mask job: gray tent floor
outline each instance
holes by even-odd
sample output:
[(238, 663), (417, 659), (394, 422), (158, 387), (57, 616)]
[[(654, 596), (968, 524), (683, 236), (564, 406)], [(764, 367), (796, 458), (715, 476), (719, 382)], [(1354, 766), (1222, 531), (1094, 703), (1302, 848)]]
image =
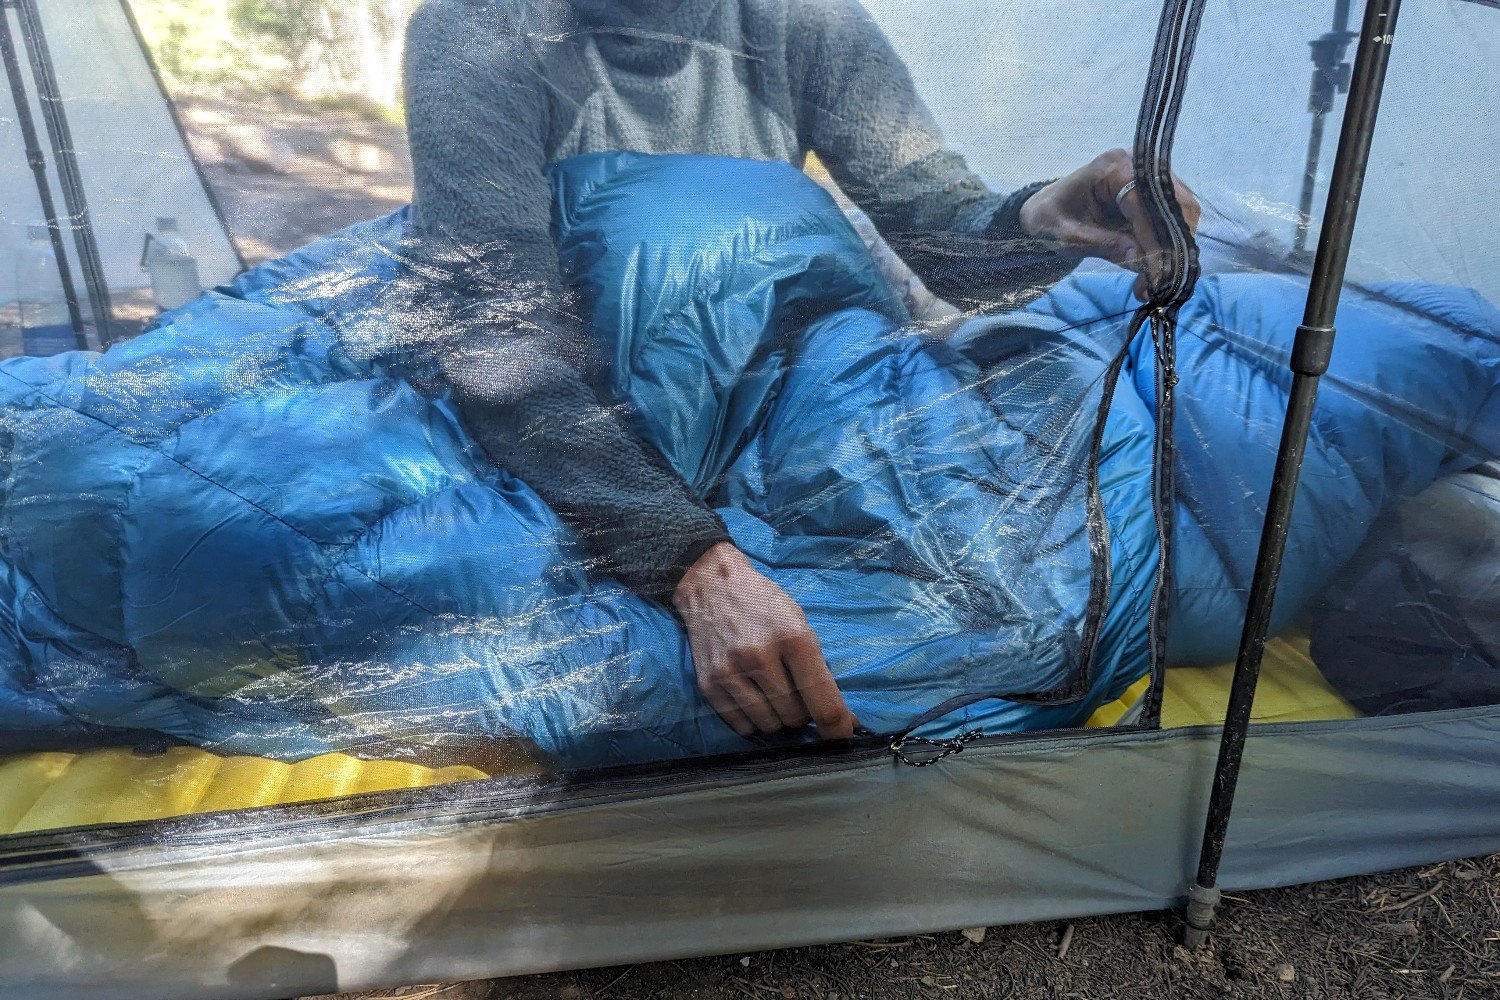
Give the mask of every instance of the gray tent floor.
[[(427, 1000), (682, 1000), (725, 997), (795, 1000), (879, 1000), (934, 997), (985, 1000), (1002, 997), (1096, 1000), (1115, 997), (1221, 998), (1500, 998), (1500, 856), (1383, 874), (1233, 896), (1224, 906), (1220, 932), (1206, 949), (1193, 955), (1177, 946), (1178, 919), (1171, 913), (1136, 914), (988, 929), (942, 934), (482, 982), (415, 986), (391, 991), (342, 995), (336, 1000)], [(356, 109), (331, 109), (280, 98), (246, 99), (220, 95), (180, 101), (192, 144), (225, 208), (232, 235), (251, 262), (276, 256), (350, 223), (391, 211), (409, 199), (410, 169), (402, 126)]]
[(345, 994), (315, 1000), (692, 1000), (727, 997), (766, 1000), (885, 1000), (948, 997), (957, 1000), (1155, 998), (1324, 998), (1330, 1000), (1425, 998), (1483, 1000), (1500, 996), (1500, 860), (1500, 856), (1280, 889), (1230, 895), (1221, 912), (1220, 930), (1203, 950), (1191, 954), (1176, 943), (1180, 922), (1176, 913), (1145, 913), (916, 936), (912, 937), (507, 979)]

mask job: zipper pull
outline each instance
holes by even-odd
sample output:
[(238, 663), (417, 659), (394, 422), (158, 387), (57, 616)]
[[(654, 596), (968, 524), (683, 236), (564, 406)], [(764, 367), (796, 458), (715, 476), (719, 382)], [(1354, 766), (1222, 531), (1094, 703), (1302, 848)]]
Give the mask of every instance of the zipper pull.
[(961, 733), (948, 740), (935, 740), (907, 735), (896, 737), (889, 745), (889, 752), (902, 763), (914, 767), (927, 767), (945, 758), (962, 752), (967, 744), (983, 736), (982, 730), (974, 730)]

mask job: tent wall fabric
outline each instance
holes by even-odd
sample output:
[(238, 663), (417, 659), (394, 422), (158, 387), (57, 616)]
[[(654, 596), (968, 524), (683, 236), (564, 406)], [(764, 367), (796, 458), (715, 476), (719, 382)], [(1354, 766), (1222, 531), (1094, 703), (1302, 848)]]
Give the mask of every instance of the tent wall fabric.
[[(0, 914), (4, 981), (28, 984), (27, 1000), (197, 1000), (302, 995), (403, 983), (467, 979), (1161, 907), (1179, 902), (1193, 860), (1219, 733), (1207, 727), (1166, 732), (1102, 732), (983, 742), (928, 769), (897, 765), (881, 746), (836, 759), (793, 759), (687, 772), (623, 785), (465, 785), (419, 804), (408, 793), (366, 798), (321, 821), (311, 807), (25, 838), (7, 842)], [(1455, 756), (1453, 746), (1487, 746), (1500, 738), (1500, 710), (1482, 709), (1408, 717), (1260, 726), (1252, 734), (1223, 876), (1226, 889), (1268, 887), (1500, 850), (1500, 762), (1492, 755)]]
[[(70, 0), (36, 5), (70, 130), (108, 288), (125, 291), (148, 288), (148, 277), (140, 266), (145, 236), (156, 231), (158, 218), (174, 218), (198, 265), (200, 276), (210, 286), (227, 280), (244, 267), (204, 182), (123, 0)], [(26, 243), (27, 224), (45, 221), (19, 130), (9, 125), (0, 130), (0, 305), (17, 299), (15, 260)], [(44, 148), (54, 191), (60, 191), (54, 150)], [(41, 123), (39, 95), (33, 81), (27, 77), (28, 97)], [(13, 121), (15, 95), (7, 93), (0, 114)]]

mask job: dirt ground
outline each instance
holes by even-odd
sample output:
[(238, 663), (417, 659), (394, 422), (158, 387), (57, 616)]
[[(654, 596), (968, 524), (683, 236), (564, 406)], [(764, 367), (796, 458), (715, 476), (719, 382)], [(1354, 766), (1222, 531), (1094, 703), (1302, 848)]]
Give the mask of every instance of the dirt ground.
[(345, 226), (392, 211), (411, 200), (411, 168), (403, 127), (370, 110), (320, 107), (275, 97), (183, 96), (177, 102), (193, 150), (223, 208), (231, 233), (243, 256), (252, 264), (277, 256)]
[[(475, 983), (417, 986), (391, 992), (343, 995), (339, 1000), (385, 997), (452, 1000), (689, 1000), (724, 997), (782, 1000), (883, 1000), (948, 997), (964, 1000), (1003, 998), (1274, 998), (1487, 1000), (1500, 997), (1500, 857), (1228, 897), (1211, 945), (1191, 954), (1176, 944), (1181, 922), (1175, 913), (1152, 913), (949, 933)], [(302, 106), (282, 99), (240, 100), (220, 96), (185, 99), (181, 104), (194, 146), (224, 206), (234, 237), (252, 263), (280, 254), (341, 226), (391, 211), (410, 197), (410, 166), (401, 125), (373, 113)]]

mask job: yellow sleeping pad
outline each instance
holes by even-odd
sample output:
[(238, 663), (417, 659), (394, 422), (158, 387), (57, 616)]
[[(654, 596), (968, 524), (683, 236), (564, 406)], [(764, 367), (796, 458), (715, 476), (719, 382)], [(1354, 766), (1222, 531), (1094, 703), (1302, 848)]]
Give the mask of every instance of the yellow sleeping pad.
[(292, 764), (254, 757), (222, 757), (196, 748), (174, 747), (160, 754), (140, 755), (128, 749), (106, 749), (75, 753), (52, 752), (0, 757), (0, 835), (94, 824), (158, 819), (191, 814), (317, 800), (356, 794), (483, 779), (488, 776), (470, 765), (433, 768), (403, 762), (363, 760), (343, 754), (327, 754)]
[[(1311, 659), (1306, 637), (1292, 636), (1272, 639), (1267, 643), (1251, 719), (1257, 723), (1320, 721), (1358, 718), (1361, 714), (1331, 687)], [(1174, 728), (1222, 722), (1233, 675), (1233, 663), (1204, 668), (1176, 668), (1167, 670), (1162, 709), (1162, 728)], [(1098, 708), (1086, 723), (1092, 728), (1116, 725), (1144, 694), (1150, 680), (1143, 676), (1118, 699)]]
[[(222, 757), (196, 748), (175, 747), (157, 755), (141, 755), (126, 749), (105, 749), (79, 753), (43, 752), (0, 758), (0, 835), (105, 823), (148, 820), (193, 814), (326, 799), (362, 793), (421, 787), (487, 778), (487, 773), (468, 765), (433, 768), (405, 762), (365, 760), (342, 754), (327, 754), (293, 764), (246, 756)], [(1253, 714), (1256, 723), (1358, 718), (1359, 713), (1333, 690), (1311, 661), (1305, 637), (1275, 638), (1267, 646)], [(1233, 672), (1232, 663), (1209, 668), (1176, 668), (1168, 671), (1161, 718), (1164, 729), (1221, 722)], [(1093, 728), (1116, 725), (1145, 692), (1149, 681), (1143, 677), (1118, 699), (1097, 709), (1086, 723)], [(533, 758), (502, 764), (504, 770), (540, 769)]]

